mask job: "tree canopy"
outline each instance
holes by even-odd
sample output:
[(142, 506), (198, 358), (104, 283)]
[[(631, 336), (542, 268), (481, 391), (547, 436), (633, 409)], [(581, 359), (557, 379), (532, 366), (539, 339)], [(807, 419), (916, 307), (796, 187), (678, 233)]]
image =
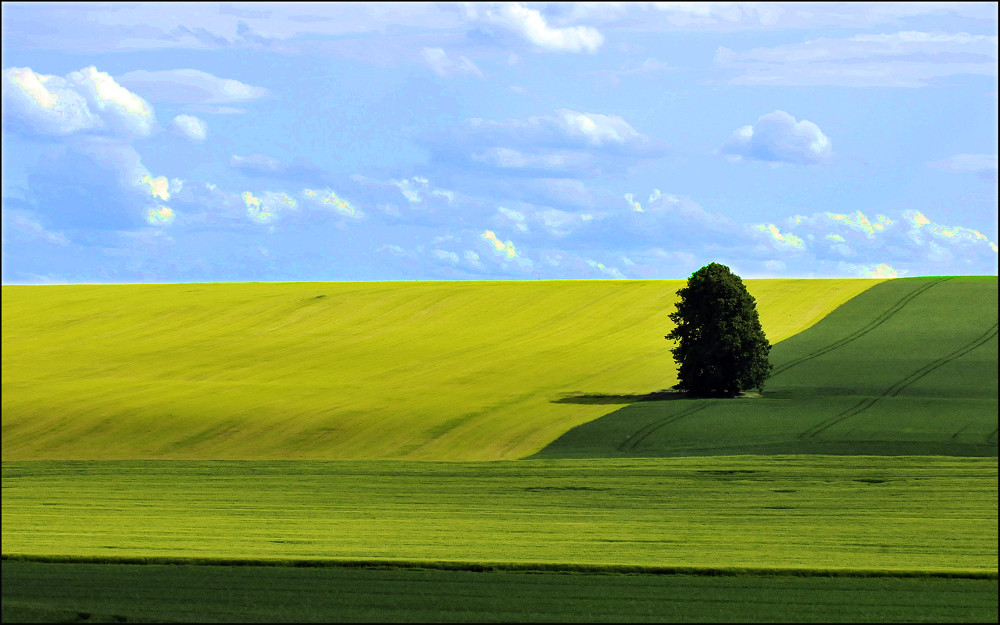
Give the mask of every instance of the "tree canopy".
[(760, 323), (755, 300), (747, 290), (740, 277), (731, 272), (727, 266), (712, 262), (689, 276), (686, 286), (678, 291), (679, 300), (669, 318), (677, 325), (665, 338), (678, 341), (671, 351), (679, 367), (677, 388), (695, 396), (731, 397), (750, 389), (761, 389), (772, 368), (767, 356), (771, 348)]

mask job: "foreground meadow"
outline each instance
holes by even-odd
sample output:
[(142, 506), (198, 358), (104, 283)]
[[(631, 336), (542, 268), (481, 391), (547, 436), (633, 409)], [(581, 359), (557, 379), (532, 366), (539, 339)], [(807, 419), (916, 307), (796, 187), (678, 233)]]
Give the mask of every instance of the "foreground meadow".
[(333, 560), (432, 565), (436, 563), (611, 571), (688, 570), (761, 570), (807, 573), (836, 571), (955, 575), (997, 575), (997, 462), (995, 458), (799, 456), (736, 456), (720, 458), (545, 460), (487, 463), (281, 461), (9, 462), (3, 464), (3, 555), (91, 559), (264, 561)]
[(3, 567), (3, 622), (601, 622), (945, 622), (996, 622), (997, 580), (957, 578), (809, 577), (767, 576), (620, 575), (540, 572), (285, 567), (97, 564), (75, 564), (5, 561)]

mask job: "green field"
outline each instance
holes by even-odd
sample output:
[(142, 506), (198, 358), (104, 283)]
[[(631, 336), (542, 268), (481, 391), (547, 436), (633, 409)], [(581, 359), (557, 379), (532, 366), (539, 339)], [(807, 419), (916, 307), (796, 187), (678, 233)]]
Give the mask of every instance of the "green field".
[(877, 281), (748, 281), (770, 340), (775, 371), (762, 396), (720, 400), (661, 399), (675, 379), (666, 340), (674, 296), (683, 282), (425, 283), (3, 287), (3, 621), (245, 620), (250, 621), (904, 621), (997, 621), (997, 281), (996, 277)]
[(795, 456), (746, 456), (721, 458), (540, 460), (470, 463), (379, 461), (281, 461), (3, 462), (3, 555), (154, 559), (158, 557), (234, 560), (353, 560), (428, 563), (443, 562), (612, 571), (663, 569), (767, 570), (806, 573), (835, 571), (997, 575), (997, 460), (993, 458)]
[(622, 575), (452, 571), (438, 570), (314, 568), (244, 566), (124, 565), (68, 564), (7, 561), (3, 563), (3, 622), (546, 622), (715, 622), (737, 620), (745, 622), (995, 622), (997, 611), (997, 580), (961, 579), (835, 578), (758, 576)]
[[(536, 455), (545, 458), (632, 457), (693, 455), (814, 453), (831, 454), (997, 456), (998, 367), (997, 332), (997, 278), (996, 277), (894, 279), (856, 296), (812, 327), (773, 346), (770, 358), (775, 368), (760, 397), (717, 400), (676, 398), (654, 401), (640, 401), (570, 431)], [(565, 403), (600, 402), (601, 396), (565, 397)]]
[[(517, 459), (534, 453), (572, 427), (604, 415), (613, 405), (570, 405), (553, 401), (572, 393), (606, 393), (626, 397), (669, 387), (677, 381), (667, 340), (675, 293), (684, 281), (557, 281), (553, 282), (306, 283), (31, 286), (3, 286), (2, 460), (61, 459), (360, 459), (483, 460)], [(776, 342), (812, 325), (842, 303), (880, 280), (749, 280), (769, 339)]]

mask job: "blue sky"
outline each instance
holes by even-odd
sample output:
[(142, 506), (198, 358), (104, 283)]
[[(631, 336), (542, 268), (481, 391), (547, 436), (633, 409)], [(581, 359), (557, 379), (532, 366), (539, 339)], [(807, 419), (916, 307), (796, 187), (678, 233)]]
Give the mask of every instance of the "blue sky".
[(997, 273), (997, 3), (147, 3), (4, 3), (3, 9), (3, 284), (488, 279), (684, 278), (708, 262), (722, 262), (744, 277), (882, 277)]

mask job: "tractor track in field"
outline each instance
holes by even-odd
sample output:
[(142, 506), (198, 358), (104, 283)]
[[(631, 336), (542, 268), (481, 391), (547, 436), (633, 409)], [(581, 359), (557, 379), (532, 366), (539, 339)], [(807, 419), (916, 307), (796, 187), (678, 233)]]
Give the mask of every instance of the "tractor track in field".
[(932, 281), (922, 284), (896, 302), (868, 324), (845, 337), (805, 355), (790, 361), (772, 370), (770, 378), (772, 378), (804, 362), (821, 356), (850, 343), (864, 336), (880, 326), (900, 311), (911, 301), (916, 297), (932, 287), (951, 279), (951, 277), (943, 277)]
[(946, 365), (973, 350), (983, 345), (997, 336), (998, 332), (998, 324), (994, 323), (990, 328), (971, 341), (950, 353), (927, 364), (891, 386), (879, 396), (864, 398), (851, 407), (835, 416), (820, 423), (798, 435), (799, 440), (804, 441), (815, 438), (818, 434), (834, 425), (869, 409), (883, 398), (896, 396), (906, 388), (942, 366)]
[(702, 401), (695, 405), (687, 407), (678, 412), (648, 424), (631, 435), (617, 447), (618, 451), (631, 451), (636, 449), (640, 443), (656, 431), (661, 428), (707, 408), (717, 403), (714, 401)]
[[(870, 322), (847, 336), (784, 364), (775, 369), (770, 376), (773, 377), (799, 364), (826, 354), (863, 337), (883, 324), (904, 308), (912, 300), (929, 289), (952, 278), (942, 277), (922, 284), (905, 295)], [(646, 439), (659, 429), (703, 410), (716, 402), (703, 402), (646, 425), (631, 435), (617, 447), (618, 451), (633, 451)], [(868, 398), (844, 412), (819, 424), (799, 435), (799, 440), (807, 440), (836, 423), (868, 408), (882, 397)], [(887, 393), (897, 394), (905, 387), (945, 363), (936, 361), (916, 372), (917, 377), (910, 376), (901, 383), (890, 388)], [(992, 335), (996, 334), (995, 326)]]

